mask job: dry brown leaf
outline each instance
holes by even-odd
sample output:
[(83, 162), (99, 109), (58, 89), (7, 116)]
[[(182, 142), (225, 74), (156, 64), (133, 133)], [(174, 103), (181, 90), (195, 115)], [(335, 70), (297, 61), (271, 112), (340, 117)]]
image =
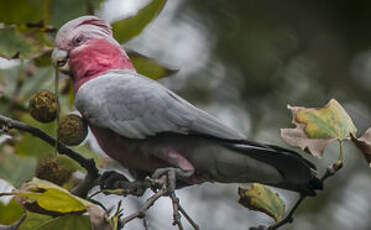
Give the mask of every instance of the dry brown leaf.
[(292, 110), (293, 118), (292, 122), (297, 127), (293, 129), (281, 129), (281, 136), (285, 142), (293, 146), (299, 147), (303, 150), (307, 151), (313, 155), (318, 157), (322, 156), (323, 152), (327, 145), (335, 140), (341, 140), (348, 139), (351, 133), (356, 133), (356, 129), (350, 117), (342, 106), (335, 99), (331, 99), (325, 106), (317, 108), (293, 107), (288, 104), (288, 109)]
[(323, 154), (323, 152), (327, 145), (336, 140), (336, 138), (322, 139), (309, 139), (305, 132), (303, 126), (305, 125), (298, 124), (296, 128), (294, 129), (285, 128), (287, 129), (281, 129), (281, 136), (284, 141), (290, 145), (295, 146), (296, 146), (309, 153), (317, 157), (321, 157)]
[(370, 128), (366, 130), (365, 134), (359, 138), (358, 138), (353, 135), (351, 135), (351, 139), (362, 153), (370, 168), (371, 166), (371, 126)]

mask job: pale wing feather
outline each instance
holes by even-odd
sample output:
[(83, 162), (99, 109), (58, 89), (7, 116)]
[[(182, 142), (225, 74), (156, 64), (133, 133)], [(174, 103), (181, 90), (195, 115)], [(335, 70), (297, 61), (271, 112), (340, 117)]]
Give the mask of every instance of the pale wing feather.
[(167, 89), (157, 82), (131, 71), (121, 70), (111, 70), (96, 78), (88, 81), (78, 91), (75, 100), (75, 104), (77, 108), (89, 121), (95, 125), (113, 130), (115, 132), (128, 138), (132, 138), (141, 139), (161, 133), (170, 132), (185, 134), (194, 134), (194, 133), (226, 139), (231, 139), (240, 140), (245, 139), (244, 135), (224, 125), (214, 117), (192, 105), (171, 91)]

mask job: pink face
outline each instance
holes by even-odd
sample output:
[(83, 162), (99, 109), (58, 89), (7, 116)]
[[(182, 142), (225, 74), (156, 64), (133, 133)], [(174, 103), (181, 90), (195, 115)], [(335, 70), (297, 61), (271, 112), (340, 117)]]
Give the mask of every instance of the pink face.
[(93, 16), (84, 16), (68, 22), (58, 31), (56, 38), (56, 47), (53, 52), (53, 62), (64, 72), (70, 74), (73, 80), (75, 92), (76, 93), (80, 86), (89, 80), (99, 76), (106, 71), (112, 69), (126, 69), (135, 70), (126, 53), (112, 36), (112, 32), (109, 25), (107, 25), (104, 21)]
[(126, 69), (135, 70), (124, 50), (119, 46), (111, 43), (106, 40), (102, 39), (89, 39), (83, 46), (74, 48), (70, 50), (68, 64), (72, 73), (72, 77), (74, 84), (75, 94), (79, 87), (86, 82), (91, 79), (97, 77), (108, 70), (115, 69)]

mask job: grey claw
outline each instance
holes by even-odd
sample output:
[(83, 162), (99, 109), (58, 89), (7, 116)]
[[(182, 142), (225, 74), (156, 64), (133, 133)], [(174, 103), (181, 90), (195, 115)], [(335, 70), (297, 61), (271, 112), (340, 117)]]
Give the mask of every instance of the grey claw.
[(169, 193), (173, 192), (176, 188), (176, 184), (177, 178), (187, 178), (193, 175), (194, 171), (195, 170), (183, 170), (179, 168), (175, 168), (170, 167), (166, 168), (162, 168), (156, 169), (152, 176), (152, 179), (159, 179), (161, 176), (166, 175), (167, 177), (167, 188)]

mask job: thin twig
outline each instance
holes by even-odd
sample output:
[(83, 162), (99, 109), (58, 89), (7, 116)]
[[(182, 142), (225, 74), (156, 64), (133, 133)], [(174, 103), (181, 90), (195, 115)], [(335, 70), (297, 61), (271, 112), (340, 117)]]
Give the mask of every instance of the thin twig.
[(299, 198), (290, 211), (286, 217), (279, 222), (268, 227), (269, 230), (272, 230), (277, 229), (282, 226), (293, 221), (293, 215), (296, 210), (306, 197), (306, 196), (301, 194)]
[(93, 159), (89, 159), (84, 157), (80, 154), (69, 148), (62, 143), (57, 141), (52, 137), (37, 127), (31, 126), (22, 122), (14, 120), (0, 114), (0, 128), (10, 129), (12, 128), (27, 132), (40, 139), (52, 146), (57, 146), (57, 149), (60, 154), (64, 154), (80, 164), (84, 168), (87, 170), (87, 174), (83, 182), (79, 184), (78, 188), (73, 193), (81, 197), (86, 197), (87, 192), (94, 186), (96, 180), (99, 176), (99, 172), (97, 168)]
[(173, 205), (174, 225), (177, 224), (179, 229), (183, 229), (182, 225), (180, 228), (181, 223), (180, 218), (180, 212), (192, 226), (195, 230), (199, 230), (200, 228), (195, 222), (188, 214), (182, 206), (181, 206), (179, 198), (175, 195), (175, 192), (172, 192), (170, 195)]
[(144, 204), (141, 209), (134, 213), (124, 218), (121, 222), (122, 226), (123, 226), (127, 223), (137, 218), (142, 218), (145, 214), (146, 211), (153, 206), (156, 201), (161, 197), (167, 193), (167, 189), (165, 183), (160, 190), (150, 197), (148, 198)]
[(148, 225), (146, 216), (145, 215), (142, 219), (142, 223), (144, 228), (144, 230), (148, 230)]
[[(296, 202), (293, 207), (290, 211), (286, 216), (286, 217), (279, 222), (272, 225), (268, 227), (269, 230), (273, 230), (277, 229), (282, 226), (293, 221), (293, 215), (299, 206), (307, 196), (302, 194), (301, 194), (299, 198)], [(327, 179), (332, 176), (335, 175), (336, 172), (342, 168), (342, 161), (338, 161), (334, 163), (327, 168), (324, 174), (320, 179), (322, 183)]]
[[(73, 192), (75, 194), (81, 197), (86, 197), (88, 191), (94, 186), (96, 181), (100, 175), (93, 159), (87, 159), (80, 154), (69, 148), (62, 143), (57, 141), (52, 137), (38, 128), (7, 117), (0, 114), (0, 129), (7, 130), (12, 128), (27, 132), (40, 139), (52, 146), (56, 146), (59, 153), (69, 157), (78, 163), (87, 170), (87, 174), (84, 180)], [(160, 184), (162, 187), (155, 194), (148, 198), (141, 209), (134, 213), (126, 217), (120, 222), (122, 227), (123, 226), (134, 219), (144, 217), (146, 211), (153, 206), (158, 199), (168, 193), (166, 175), (156, 180), (151, 181), (155, 184)], [(182, 213), (185, 217), (196, 230), (199, 229), (198, 225), (193, 221), (181, 206), (178, 199), (173, 191), (170, 195), (173, 202), (174, 219), (174, 223), (178, 226), (179, 230), (184, 230), (180, 219), (180, 213)], [(143, 182), (145, 186), (147, 186), (147, 182)], [(2, 194), (5, 195), (12, 195), (10, 194)]]
[(54, 81), (55, 85), (55, 89), (56, 105), (57, 103), (56, 110), (56, 124), (57, 122), (56, 129), (56, 139), (55, 150), (55, 154), (56, 156), (58, 151), (57, 148), (57, 144), (59, 141), (59, 131), (58, 133), (60, 122), (60, 112), (61, 112), (59, 100), (59, 72), (57, 68), (55, 68), (55, 77)]
[(41, 21), (37, 23), (26, 23), (25, 25), (29, 28), (39, 28), (42, 32), (46, 32), (53, 33), (57, 31), (58, 30), (54, 27), (49, 25), (45, 25), (43, 21)]
[(5, 196), (11, 196), (15, 194), (11, 192), (7, 192), (9, 193), (0, 193), (0, 197)]
[(187, 220), (192, 226), (195, 230), (199, 230), (200, 229), (199, 225), (195, 223), (195, 222), (188, 214), (183, 207), (179, 204), (179, 210)]
[(170, 193), (170, 197), (172, 201), (173, 211), (173, 225), (177, 225), (179, 230), (183, 230), (184, 229), (181, 221), (181, 216), (179, 212), (179, 206), (180, 206), (178, 197), (176, 196), (174, 191)]

